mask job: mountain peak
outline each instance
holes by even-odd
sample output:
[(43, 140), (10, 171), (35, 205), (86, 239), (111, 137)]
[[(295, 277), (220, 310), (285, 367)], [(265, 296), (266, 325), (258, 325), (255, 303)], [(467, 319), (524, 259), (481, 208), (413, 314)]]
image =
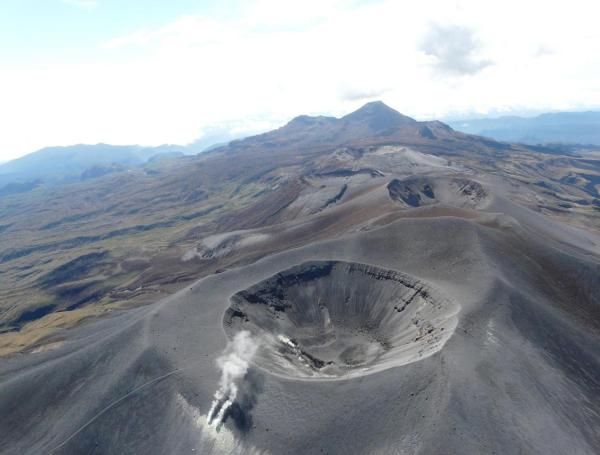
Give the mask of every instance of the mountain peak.
[(334, 117), (323, 116), (319, 116), (299, 115), (288, 122), (287, 126), (297, 126), (301, 127), (319, 124), (325, 124), (337, 121)]
[(381, 101), (374, 101), (366, 104), (357, 110), (343, 117), (342, 120), (351, 123), (367, 123), (372, 129), (381, 130), (396, 127), (404, 124), (415, 123), (415, 120), (396, 111)]
[(393, 109), (380, 100), (376, 100), (376, 101), (369, 102), (365, 104), (360, 108), (357, 110), (374, 109), (380, 109), (391, 110), (395, 112), (398, 112)]

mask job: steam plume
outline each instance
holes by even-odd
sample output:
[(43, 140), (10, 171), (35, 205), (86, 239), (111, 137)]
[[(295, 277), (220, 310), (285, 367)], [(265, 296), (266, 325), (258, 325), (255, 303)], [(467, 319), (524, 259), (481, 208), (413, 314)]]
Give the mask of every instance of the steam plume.
[(222, 421), (226, 411), (231, 407), (237, 396), (239, 388), (238, 381), (246, 375), (250, 361), (256, 352), (258, 347), (257, 343), (251, 336), (249, 331), (240, 331), (234, 336), (233, 340), (228, 343), (223, 354), (217, 358), (217, 365), (221, 371), (221, 376), (219, 389), (215, 393), (211, 407), (207, 415), (208, 423), (214, 426), (218, 427)]

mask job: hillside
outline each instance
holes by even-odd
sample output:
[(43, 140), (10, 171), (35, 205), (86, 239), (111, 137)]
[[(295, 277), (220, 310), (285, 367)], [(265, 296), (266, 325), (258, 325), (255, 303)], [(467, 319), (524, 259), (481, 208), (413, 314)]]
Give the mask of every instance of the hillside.
[(423, 453), (594, 453), (599, 446), (600, 348), (600, 156), (592, 152), (562, 154), (459, 132), (439, 121), (418, 122), (377, 101), (341, 118), (298, 116), (277, 130), (236, 141), (195, 156), (177, 156), (55, 187), (39, 187), (0, 198), (0, 416), (0, 452), (31, 453), (315, 453), (394, 453), (416, 448)]
[[(48, 313), (64, 310), (60, 317), (69, 318), (71, 309), (94, 313), (112, 305), (133, 304), (151, 301), (202, 275), (267, 254), (281, 247), (270, 245), (268, 251), (233, 254), (200, 253), (182, 261), (201, 239), (216, 233), (279, 226), (308, 217), (316, 222), (339, 224), (332, 210), (344, 201), (356, 197), (352, 179), (383, 182), (396, 172), (411, 174), (450, 166), (456, 173), (484, 172), (511, 183), (510, 198), (539, 212), (586, 228), (597, 226), (600, 206), (598, 188), (599, 161), (594, 158), (559, 157), (456, 132), (440, 122), (417, 122), (394, 111), (381, 103), (372, 103), (340, 119), (300, 116), (278, 130), (241, 140), (201, 155), (158, 161), (154, 165), (52, 189), (39, 189), (0, 200), (2, 214), (0, 268), (6, 286), (2, 291), (2, 329), (13, 330)], [(300, 244), (325, 234), (316, 232), (296, 240)]]

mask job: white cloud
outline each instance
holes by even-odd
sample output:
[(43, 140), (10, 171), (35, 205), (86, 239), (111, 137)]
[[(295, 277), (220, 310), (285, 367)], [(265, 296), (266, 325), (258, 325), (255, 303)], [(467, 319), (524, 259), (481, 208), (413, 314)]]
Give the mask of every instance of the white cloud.
[(480, 46), (474, 35), (474, 31), (470, 28), (459, 26), (448, 26), (432, 25), (427, 33), (423, 42), (421, 48), (426, 54), (435, 57), (435, 67), (443, 72), (456, 75), (476, 74), (492, 63), (491, 61), (477, 56), (477, 52)]
[[(156, 29), (139, 30), (113, 39), (91, 51), (88, 61), (56, 62), (50, 65), (10, 67), (0, 62), (0, 124), (4, 125), (0, 141), (0, 157), (22, 154), (47, 145), (102, 142), (154, 144), (191, 142), (213, 127), (251, 130), (272, 128), (301, 113), (342, 115), (376, 96), (405, 114), (422, 118), (469, 112), (539, 109), (567, 109), (600, 106), (600, 55), (592, 50), (600, 48), (600, 36), (595, 19), (600, 11), (594, 2), (574, 0), (568, 3), (507, 0), (502, 3), (461, 0), (454, 2), (431, 0), (412, 2), (384, 1), (362, 5), (340, 0), (307, 1), (290, 10), (282, 2), (270, 0), (254, 3), (230, 17), (186, 16)], [(444, 30), (468, 30), (461, 45), (446, 51), (422, 49), (433, 24)], [(439, 71), (439, 64), (453, 66), (456, 71)], [(474, 71), (489, 61), (494, 62), (482, 71)]]

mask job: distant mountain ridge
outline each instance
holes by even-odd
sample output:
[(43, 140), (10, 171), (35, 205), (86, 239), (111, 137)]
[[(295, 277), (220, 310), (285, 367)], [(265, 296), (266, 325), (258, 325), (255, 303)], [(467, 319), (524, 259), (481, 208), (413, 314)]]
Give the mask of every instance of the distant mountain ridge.
[[(342, 117), (299, 115), (280, 128), (264, 133), (230, 141), (206, 148), (207, 141), (223, 136), (219, 130), (187, 146), (167, 145), (156, 147), (144, 147), (137, 145), (116, 146), (107, 144), (48, 147), (23, 157), (0, 165), (0, 196), (29, 191), (43, 185), (54, 185), (92, 179), (145, 166), (160, 166), (167, 160), (173, 160), (182, 155), (203, 152), (211, 154), (228, 153), (248, 153), (252, 151), (267, 154), (272, 151), (291, 153), (304, 153), (348, 145), (378, 145), (399, 142), (420, 148), (430, 153), (455, 153), (459, 150), (470, 153), (482, 154), (497, 153), (511, 149), (511, 144), (488, 139), (482, 136), (508, 141), (501, 133), (496, 134), (485, 125), (494, 125), (494, 119), (459, 122), (459, 128), (468, 133), (458, 131), (439, 121), (418, 121), (400, 113), (380, 101), (373, 101)], [(549, 125), (553, 125), (563, 117), (553, 114), (539, 117)], [(508, 131), (513, 122), (523, 120), (518, 118), (502, 119)], [(589, 125), (594, 123), (584, 114), (580, 114), (578, 121)], [(596, 132), (600, 144), (600, 128)], [(528, 142), (523, 140), (510, 142)]]
[(495, 118), (485, 118), (447, 121), (452, 127), (462, 132), (490, 137), (501, 141), (531, 144), (553, 144), (557, 143), (568, 144), (600, 145), (600, 111), (588, 111), (586, 112), (565, 112), (547, 113), (534, 117), (507, 116)]
[(57, 183), (78, 180), (82, 174), (95, 167), (108, 167), (112, 166), (116, 169), (120, 169), (124, 166), (136, 166), (147, 162), (151, 157), (167, 153), (182, 152), (183, 147), (167, 145), (156, 147), (145, 147), (134, 145), (127, 145), (123, 146), (104, 144), (89, 145), (84, 144), (62, 147), (48, 147), (0, 165), (0, 187), (12, 183), (25, 183), (34, 180), (39, 180), (45, 183)]
[(357, 110), (340, 118), (325, 116), (314, 116), (302, 115), (294, 118), (278, 129), (243, 139), (234, 141), (223, 147), (215, 149), (215, 151), (228, 150), (232, 152), (251, 149), (260, 149), (268, 151), (269, 149), (288, 150), (292, 151), (318, 149), (324, 147), (341, 146), (356, 140), (365, 141), (383, 142), (396, 140), (400, 137), (410, 143), (426, 143), (432, 144), (442, 137), (463, 138), (462, 134), (454, 131), (447, 125), (438, 121), (419, 122), (412, 118), (402, 114), (380, 101), (375, 101), (366, 104)]
[(600, 145), (600, 112), (567, 112), (549, 113), (530, 118), (514, 116), (460, 120), (450, 120), (445, 124), (437, 121), (419, 122), (394, 110), (380, 101), (373, 101), (342, 117), (299, 115), (278, 129), (246, 138), (238, 139), (220, 129), (210, 132), (195, 142), (186, 146), (170, 145), (147, 147), (136, 145), (84, 144), (62, 147), (47, 147), (14, 160), (0, 163), (0, 195), (26, 191), (42, 184), (66, 183), (104, 174), (157, 161), (166, 157), (174, 158), (179, 154), (195, 154), (200, 152), (253, 146), (266, 148), (281, 147), (295, 149), (345, 143), (354, 139), (378, 136), (383, 137), (413, 136), (418, 140), (433, 140), (451, 133), (450, 127), (458, 132), (488, 137), (499, 141), (529, 144), (585, 144)]
[[(447, 125), (438, 121), (421, 122), (400, 113), (380, 101), (373, 101), (342, 117), (300, 115), (278, 129), (206, 148), (207, 141), (223, 136), (219, 131), (187, 146), (167, 145), (156, 147), (144, 147), (137, 145), (118, 146), (106, 144), (86, 145), (82, 144), (64, 147), (48, 147), (15, 160), (0, 165), (0, 196), (29, 191), (42, 185), (55, 185), (96, 178), (149, 164), (158, 165), (165, 159), (176, 159), (178, 155), (206, 152), (213, 153), (258, 150), (266, 152), (276, 149), (280, 151), (307, 151), (344, 145), (354, 141), (380, 143), (402, 140), (407, 143), (427, 147), (439, 147), (438, 138), (450, 141), (467, 141), (469, 149), (474, 142), (465, 135), (454, 131)], [(502, 146), (495, 144), (496, 149)]]
[(225, 145), (238, 136), (220, 130), (210, 132), (188, 145), (179, 145), (167, 144), (151, 147), (137, 145), (79, 144), (68, 146), (56, 146), (46, 147), (16, 159), (0, 163), (0, 196), (28, 191), (42, 184), (53, 185), (100, 177), (109, 173), (117, 172), (167, 159), (173, 159), (179, 156), (195, 154)]
[[(0, 165), (0, 174), (17, 174), (27, 172), (31, 173), (36, 170), (42, 175), (48, 172), (62, 172), (75, 170), (95, 164), (120, 163), (138, 163), (146, 160), (150, 154), (155, 154), (154, 149), (145, 148), (138, 146), (119, 146), (100, 143), (95, 145), (87, 144), (81, 144), (66, 146), (47, 147)], [(35, 165), (36, 169), (32, 169)]]

